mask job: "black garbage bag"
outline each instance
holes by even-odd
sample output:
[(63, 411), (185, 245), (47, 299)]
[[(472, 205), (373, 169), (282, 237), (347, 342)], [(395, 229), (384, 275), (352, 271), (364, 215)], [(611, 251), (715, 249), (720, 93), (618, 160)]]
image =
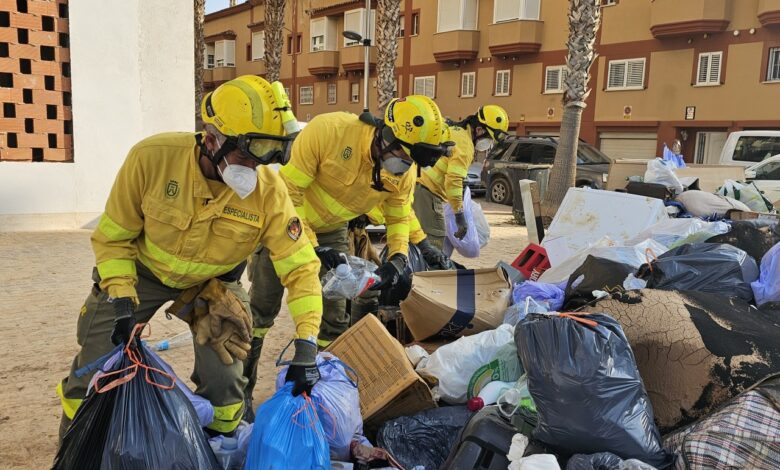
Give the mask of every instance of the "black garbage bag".
[(380, 428), (377, 435), (377, 446), (385, 449), (405, 468), (412, 468), (422, 464), (426, 469), (438, 469), (446, 460), (452, 448), (456, 444), (461, 430), (473, 414), (464, 406), (446, 406), (427, 410), (412, 416), (404, 416), (385, 422)]
[[(413, 273), (418, 272), (428, 271), (429, 267), (425, 261), (419, 249), (413, 244), (409, 242), (408, 262), (404, 272), (399, 278), (398, 282), (394, 285), (381, 290), (379, 298), (379, 305), (384, 306), (399, 306), (401, 301), (405, 300), (411, 290)], [(383, 263), (387, 260), (388, 249), (386, 245), (380, 254), (380, 258)]]
[(516, 327), (515, 336), (519, 356), (528, 374), (528, 387), (537, 408), (539, 422), (533, 433), (534, 437), (563, 454), (611, 452), (625, 459), (635, 458), (662, 469), (669, 461), (661, 446), (660, 435), (654, 423), (653, 410), (642, 383), (633, 352), (618, 322), (605, 314), (530, 314)]
[(776, 244), (780, 241), (780, 225), (775, 221), (750, 220), (752, 221), (735, 221), (731, 222), (731, 230), (724, 234), (717, 235), (705, 241), (708, 243), (724, 243), (734, 246), (743, 250), (753, 257), (759, 265), (764, 255)]
[(636, 277), (647, 280), (647, 288), (666, 290), (693, 291), (713, 293), (735, 297), (748, 301), (753, 300), (753, 293), (750, 283), (758, 278), (759, 272), (757, 262), (744, 251), (729, 244), (696, 243), (683, 245), (666, 252), (650, 263), (640, 267)]
[(594, 300), (592, 292), (598, 290), (609, 292), (623, 291), (623, 283), (629, 274), (635, 273), (636, 269), (632, 266), (607, 259), (588, 255), (583, 264), (570, 276), (565, 292), (564, 311), (574, 310)]
[(567, 463), (566, 470), (622, 470), (621, 465), (624, 461), (618, 456), (609, 452), (602, 452), (588, 455), (584, 454), (577, 454), (571, 457)]

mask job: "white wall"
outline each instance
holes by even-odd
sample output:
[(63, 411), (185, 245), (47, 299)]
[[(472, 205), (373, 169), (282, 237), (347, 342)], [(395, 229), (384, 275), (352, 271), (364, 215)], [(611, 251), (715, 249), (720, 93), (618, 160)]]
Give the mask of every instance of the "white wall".
[(116, 174), (130, 148), (142, 138), (160, 132), (194, 129), (194, 43), (192, 2), (188, 0), (153, 2), (142, 0), (109, 1), (101, 0), (78, 0), (69, 3), (72, 88), (74, 163), (0, 162), (0, 230), (36, 230), (77, 228), (100, 215)]

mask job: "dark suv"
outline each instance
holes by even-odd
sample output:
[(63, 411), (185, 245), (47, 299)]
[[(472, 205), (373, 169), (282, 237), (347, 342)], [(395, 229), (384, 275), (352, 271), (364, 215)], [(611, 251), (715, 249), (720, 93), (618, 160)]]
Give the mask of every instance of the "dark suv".
[[(509, 205), (513, 203), (513, 191), (520, 179), (536, 179), (535, 174), (542, 170), (546, 173), (553, 163), (559, 139), (555, 137), (525, 137), (509, 136), (494, 147), (486, 159), (482, 168), (481, 179), (487, 190), (487, 199), (492, 202)], [(576, 187), (589, 187), (600, 189), (605, 185), (611, 160), (606, 155), (587, 143), (579, 141), (576, 180)], [(541, 191), (545, 190), (547, 181), (540, 182)]]

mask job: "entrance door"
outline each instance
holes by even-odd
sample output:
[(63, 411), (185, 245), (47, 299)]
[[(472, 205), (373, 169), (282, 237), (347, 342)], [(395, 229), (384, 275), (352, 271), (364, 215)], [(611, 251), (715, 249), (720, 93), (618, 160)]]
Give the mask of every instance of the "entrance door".
[(715, 165), (719, 164), (720, 159), (720, 155), (725, 144), (728, 134), (727, 132), (697, 132), (696, 137), (695, 157), (694, 162), (697, 164), (702, 164)]

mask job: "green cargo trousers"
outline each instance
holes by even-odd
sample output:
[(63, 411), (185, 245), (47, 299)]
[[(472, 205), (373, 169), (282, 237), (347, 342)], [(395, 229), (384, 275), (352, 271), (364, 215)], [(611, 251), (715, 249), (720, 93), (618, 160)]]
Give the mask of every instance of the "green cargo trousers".
[(444, 212), (443, 207), (443, 200), (419, 183), (417, 182), (414, 193), (414, 198), (412, 206), (423, 231), (425, 232), (427, 240), (439, 249), (443, 249), (444, 240), (446, 236)]
[[(98, 289), (99, 277), (95, 268), (92, 278), (95, 283), (80, 312), (77, 327), (77, 342), (82, 348), (73, 360), (69, 375), (56, 387), (63, 406), (63, 422), (69, 424), (86, 394), (88, 385), (93, 374), (76, 377), (75, 370), (93, 362), (115, 348), (110, 339), (114, 321), (113, 305), (109, 303), (107, 293)], [(194, 343), (194, 369), (191, 378), (196, 386), (195, 393), (209, 400), (215, 411), (215, 419), (207, 428), (223, 433), (234, 431), (243, 415), (243, 390), (247, 381), (243, 374), (243, 363), (237, 360), (230, 366), (224, 365), (212, 348), (207, 345), (201, 346)], [(140, 323), (148, 322), (162, 305), (178, 297), (181, 291), (164, 285), (145, 267), (137, 262), (138, 281), (136, 287), (140, 303), (135, 313), (136, 321)], [(240, 298), (248, 309), (248, 295), (239, 282), (224, 282), (225, 286)], [(61, 436), (68, 427), (60, 427)]]
[[(253, 256), (250, 271), (252, 282), (249, 293), (255, 337), (263, 338), (273, 325), (280, 310), (284, 289), (274, 269), (269, 252), (266, 247), (261, 247)], [(323, 316), (318, 341), (319, 346), (327, 346), (349, 327), (349, 317), (346, 311), (346, 300), (333, 300), (323, 299)], [(321, 246), (332, 248), (343, 253), (348, 253), (347, 225), (333, 232), (317, 233), (317, 240)], [(322, 268), (320, 276), (325, 274), (326, 270)]]

